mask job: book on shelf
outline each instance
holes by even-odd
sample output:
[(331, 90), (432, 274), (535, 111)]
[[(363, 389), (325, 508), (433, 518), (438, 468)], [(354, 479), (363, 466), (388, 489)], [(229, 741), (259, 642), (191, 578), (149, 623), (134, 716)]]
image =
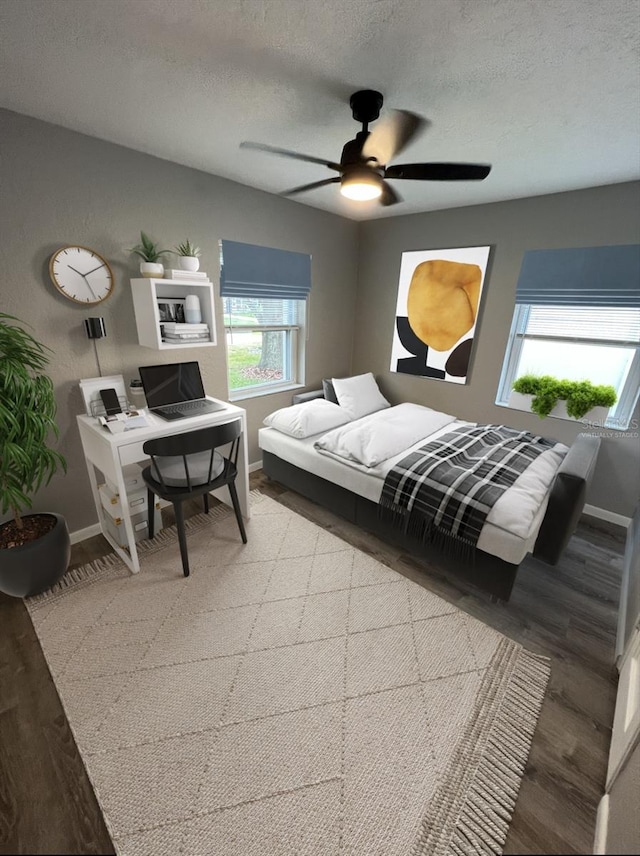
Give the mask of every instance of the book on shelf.
[(166, 333), (195, 333), (208, 332), (209, 328), (207, 323), (191, 323), (169, 322), (162, 322), (162, 327)]
[(173, 270), (165, 270), (164, 278), (175, 280), (184, 280), (204, 282), (209, 282), (206, 272), (200, 271), (188, 271), (171, 269)]
[(179, 334), (175, 335), (167, 334), (162, 335), (163, 341), (176, 342), (210, 341), (210, 337), (208, 333), (201, 334)]

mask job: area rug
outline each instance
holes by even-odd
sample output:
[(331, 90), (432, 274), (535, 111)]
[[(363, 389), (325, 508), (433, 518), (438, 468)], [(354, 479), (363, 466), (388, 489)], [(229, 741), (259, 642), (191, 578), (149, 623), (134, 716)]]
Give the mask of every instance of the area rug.
[(253, 494), (247, 545), (241, 543), (235, 519), (224, 506), (190, 521), (187, 535), (192, 575), (183, 578), (175, 530), (165, 530), (141, 548), (141, 573), (132, 576), (115, 555), (76, 570), (54, 590), (28, 602), (28, 608), (117, 851), (124, 856), (254, 856), (428, 856), (501, 853), (549, 675), (547, 662), (269, 497)]

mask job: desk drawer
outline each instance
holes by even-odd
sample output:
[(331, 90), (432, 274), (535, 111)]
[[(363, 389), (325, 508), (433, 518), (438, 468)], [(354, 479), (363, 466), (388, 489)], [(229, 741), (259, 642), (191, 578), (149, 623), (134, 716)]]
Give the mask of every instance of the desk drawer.
[(140, 463), (143, 468), (146, 464), (147, 458), (143, 451), (143, 441), (124, 445), (119, 448), (119, 455), (121, 463), (123, 467), (133, 463)]

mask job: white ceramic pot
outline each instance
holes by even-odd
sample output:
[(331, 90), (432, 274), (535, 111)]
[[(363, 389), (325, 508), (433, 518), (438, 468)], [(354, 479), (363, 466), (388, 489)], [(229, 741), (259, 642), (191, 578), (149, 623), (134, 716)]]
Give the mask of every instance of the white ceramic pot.
[(199, 270), (199, 264), (200, 266), (199, 258), (194, 256), (180, 256), (179, 259), (180, 267), (182, 270), (195, 272)]
[(164, 275), (164, 268), (163, 264), (159, 263), (148, 262), (142, 261), (140, 264), (140, 272), (143, 278), (162, 278)]
[[(579, 419), (569, 416), (566, 409), (566, 402), (563, 400), (559, 400), (548, 416), (594, 425), (604, 426), (610, 409), (606, 407), (594, 407)], [(509, 407), (515, 409), (527, 411), (531, 412), (531, 402), (534, 396), (511, 391), (509, 398)]]

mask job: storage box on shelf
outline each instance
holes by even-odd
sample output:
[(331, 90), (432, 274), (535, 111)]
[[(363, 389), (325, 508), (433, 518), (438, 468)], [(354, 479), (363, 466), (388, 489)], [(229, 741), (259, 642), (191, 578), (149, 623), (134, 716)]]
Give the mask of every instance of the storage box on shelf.
[[(123, 473), (127, 494), (131, 519), (135, 535), (136, 542), (148, 538), (147, 488), (142, 478), (142, 467), (137, 464), (132, 464), (123, 468)], [(99, 485), (98, 489), (103, 510), (103, 519), (107, 531), (120, 547), (125, 547), (127, 543), (121, 500), (116, 486), (107, 481), (105, 484)], [(157, 500), (154, 509), (154, 532), (159, 532), (162, 527), (160, 504)]]
[[(216, 336), (213, 285), (209, 279), (203, 280), (141, 278), (131, 280), (131, 285), (139, 344), (146, 347), (162, 350), (180, 348), (207, 347), (216, 345)], [(165, 299), (168, 303), (173, 299), (184, 299), (189, 294), (195, 294), (199, 299), (201, 314), (201, 322), (208, 327), (209, 336), (208, 340), (198, 339), (194, 340), (163, 341), (161, 330), (161, 322), (158, 304)]]
[[(115, 519), (105, 514), (104, 521), (106, 529), (109, 534), (121, 548), (127, 548), (127, 540), (124, 521), (121, 517)], [(148, 518), (145, 506), (145, 510), (135, 514), (131, 514), (131, 521), (135, 536), (136, 543), (140, 541), (148, 538)], [(155, 513), (159, 515), (159, 511), (156, 509)], [(156, 528), (155, 533), (159, 531)]]

